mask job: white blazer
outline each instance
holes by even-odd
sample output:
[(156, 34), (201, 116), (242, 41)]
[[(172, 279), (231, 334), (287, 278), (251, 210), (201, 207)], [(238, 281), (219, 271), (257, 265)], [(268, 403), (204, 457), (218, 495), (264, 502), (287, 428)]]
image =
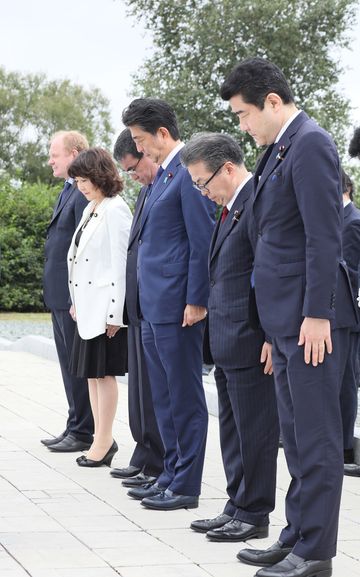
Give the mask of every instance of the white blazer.
[(123, 314), (125, 298), (125, 277), (128, 240), (132, 219), (130, 209), (120, 196), (106, 197), (98, 207), (83, 231), (78, 249), (75, 244), (76, 235), (90, 214), (94, 206), (94, 201), (90, 202), (84, 211), (80, 222), (74, 234), (68, 253), (68, 265), (69, 287), (72, 304), (75, 308), (78, 330), (81, 338), (87, 340), (104, 333), (108, 324), (123, 326)]

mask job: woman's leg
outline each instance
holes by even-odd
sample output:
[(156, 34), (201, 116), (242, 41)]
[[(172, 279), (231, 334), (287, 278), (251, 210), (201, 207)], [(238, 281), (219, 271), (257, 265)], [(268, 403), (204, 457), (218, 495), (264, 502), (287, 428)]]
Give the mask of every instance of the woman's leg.
[(118, 396), (118, 388), (115, 376), (106, 376), (101, 379), (97, 379), (97, 420), (95, 420), (95, 432), (94, 441), (86, 457), (93, 460), (101, 460), (110, 448), (113, 442), (113, 437), (112, 428), (117, 408)]
[(98, 384), (97, 379), (89, 378), (88, 380), (88, 384), (90, 403), (94, 421), (94, 438), (96, 438), (97, 433), (99, 425), (98, 404)]

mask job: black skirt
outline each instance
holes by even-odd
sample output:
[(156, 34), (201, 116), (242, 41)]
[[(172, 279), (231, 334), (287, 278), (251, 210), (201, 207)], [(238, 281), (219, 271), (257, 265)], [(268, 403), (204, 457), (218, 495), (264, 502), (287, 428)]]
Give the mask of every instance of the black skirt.
[(86, 340), (82, 339), (79, 334), (76, 325), (70, 365), (70, 372), (77, 377), (96, 378), (102, 378), (106, 376), (121, 376), (127, 373), (127, 329), (123, 328), (119, 329), (115, 336), (111, 338), (107, 337), (105, 333), (98, 336), (92, 339)]

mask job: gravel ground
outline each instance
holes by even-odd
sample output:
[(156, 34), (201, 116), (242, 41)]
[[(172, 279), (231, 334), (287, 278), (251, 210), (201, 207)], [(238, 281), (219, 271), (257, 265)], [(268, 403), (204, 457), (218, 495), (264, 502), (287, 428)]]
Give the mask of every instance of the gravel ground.
[(51, 321), (41, 321), (13, 319), (14, 320), (0, 320), (0, 337), (13, 341), (27, 335), (40, 335), (49, 338), (53, 338), (53, 334)]

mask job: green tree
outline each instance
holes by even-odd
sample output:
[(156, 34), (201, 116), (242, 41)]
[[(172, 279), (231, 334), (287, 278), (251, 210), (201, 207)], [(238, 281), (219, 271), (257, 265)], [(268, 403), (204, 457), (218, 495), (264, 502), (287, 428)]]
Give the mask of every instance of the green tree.
[[(154, 33), (153, 39), (155, 50), (135, 79), (134, 94), (165, 98), (175, 107), (183, 134), (186, 139), (195, 131), (205, 130), (229, 132), (240, 138), (236, 119), (229, 113), (227, 103), (223, 103), (219, 95), (219, 86), (236, 63), (242, 59), (251, 56), (266, 57), (273, 61), (283, 70), (293, 89), (297, 104), (303, 108), (334, 136), (341, 148), (344, 144), (344, 133), (349, 117), (349, 101), (335, 89), (341, 73), (341, 66), (338, 60), (338, 50), (349, 43), (348, 33), (355, 21), (355, 14), (358, 0), (279, 0), (275, 3), (264, 0), (177, 0), (126, 0), (130, 14), (144, 20), (146, 28)], [(248, 151), (254, 146), (251, 137), (242, 136), (242, 143)]]
[(0, 170), (23, 181), (52, 183), (51, 171), (47, 167), (47, 158), (49, 138), (57, 130), (77, 130), (85, 134), (93, 145), (109, 146), (112, 129), (110, 122), (109, 102), (96, 87), (86, 90), (82, 87), (67, 80), (48, 80), (44, 74), (22, 74), (14, 72), (7, 72), (0, 66)]
[(24, 184), (20, 187), (16, 187), (7, 179), (1, 179), (0, 184), (0, 249), (1, 253), (0, 266), (0, 310), (19, 311), (34, 311), (43, 310), (42, 287), (42, 279), (44, 256), (44, 245), (47, 226), (50, 221), (54, 203), (59, 190), (42, 184)]

